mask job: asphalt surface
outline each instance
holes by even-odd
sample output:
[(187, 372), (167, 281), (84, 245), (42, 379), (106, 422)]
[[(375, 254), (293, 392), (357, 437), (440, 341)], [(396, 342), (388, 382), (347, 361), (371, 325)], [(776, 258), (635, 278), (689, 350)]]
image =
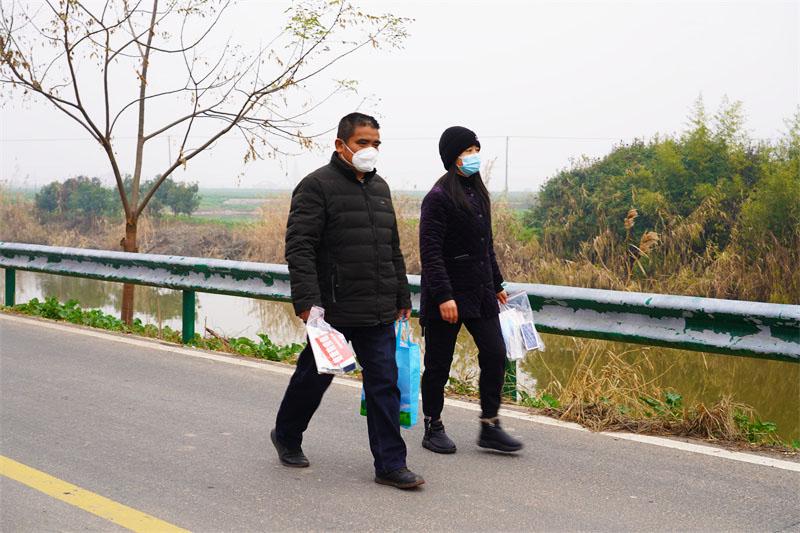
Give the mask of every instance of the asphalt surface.
[[(304, 448), (313, 465), (307, 469), (290, 469), (280, 466), (268, 435), (289, 377), (284, 374), (171, 353), (0, 318), (0, 454), (165, 521), (193, 531), (382, 530), (446, 531), (703, 530), (800, 531), (800, 473), (701, 455), (508, 418), (504, 426), (527, 444), (518, 456), (488, 453), (476, 447), (477, 421), (475, 412), (453, 407), (445, 408), (444, 421), (460, 450), (453, 456), (439, 456), (420, 447), (421, 427), (404, 432), (409, 449), (409, 466), (428, 480), (421, 490), (403, 491), (374, 484), (365, 421), (358, 413), (359, 389), (332, 384), (305, 437)], [(3, 477), (0, 487), (0, 529), (4, 531), (117, 531), (118, 526)]]

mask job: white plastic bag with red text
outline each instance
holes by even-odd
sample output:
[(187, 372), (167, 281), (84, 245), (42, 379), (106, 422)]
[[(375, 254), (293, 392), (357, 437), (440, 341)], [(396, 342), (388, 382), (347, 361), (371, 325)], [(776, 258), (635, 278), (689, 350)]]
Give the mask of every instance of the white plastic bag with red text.
[(356, 360), (352, 348), (342, 333), (336, 330), (324, 320), (324, 308), (314, 306), (310, 311), (309, 317), (306, 323), (306, 330), (312, 349), (318, 373), (323, 374), (338, 374), (350, 372), (356, 369)]

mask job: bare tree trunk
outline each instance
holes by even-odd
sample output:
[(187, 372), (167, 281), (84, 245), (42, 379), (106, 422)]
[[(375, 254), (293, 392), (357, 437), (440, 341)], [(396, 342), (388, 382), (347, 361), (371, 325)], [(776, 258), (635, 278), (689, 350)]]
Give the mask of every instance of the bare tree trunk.
[[(133, 321), (134, 307), (134, 284), (124, 284), (121, 311), (121, 320), (126, 324), (131, 325)], [(126, 222), (125, 238), (121, 242), (124, 251), (129, 252), (138, 252), (137, 239), (137, 234), (138, 218), (134, 218)]]

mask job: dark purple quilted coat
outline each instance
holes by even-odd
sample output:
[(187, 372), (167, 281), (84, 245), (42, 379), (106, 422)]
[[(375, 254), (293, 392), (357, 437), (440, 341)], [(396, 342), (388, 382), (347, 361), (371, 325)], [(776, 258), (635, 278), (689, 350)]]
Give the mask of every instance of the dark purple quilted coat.
[(491, 228), (491, 216), (468, 179), (461, 179), (465, 193), (473, 208), (472, 213), (456, 206), (446, 191), (437, 185), (423, 199), (420, 218), (421, 286), (420, 320), (424, 324), (430, 320), (441, 320), (438, 304), (455, 298), (460, 320), (493, 316), (499, 313), (496, 293), (502, 290), (503, 279), (496, 261)]

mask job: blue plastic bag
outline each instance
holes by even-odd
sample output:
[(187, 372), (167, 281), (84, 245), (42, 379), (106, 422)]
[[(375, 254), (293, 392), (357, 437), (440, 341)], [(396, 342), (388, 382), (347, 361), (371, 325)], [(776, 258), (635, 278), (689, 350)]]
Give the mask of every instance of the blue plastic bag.
[[(395, 323), (396, 343), (396, 361), (398, 369), (398, 387), (400, 391), (400, 425), (405, 428), (412, 428), (417, 422), (418, 418), (420, 383), (420, 350), (419, 345), (413, 341), (411, 326), (408, 320), (402, 320)], [(367, 412), (365, 394), (362, 388), (360, 413), (365, 417)]]

